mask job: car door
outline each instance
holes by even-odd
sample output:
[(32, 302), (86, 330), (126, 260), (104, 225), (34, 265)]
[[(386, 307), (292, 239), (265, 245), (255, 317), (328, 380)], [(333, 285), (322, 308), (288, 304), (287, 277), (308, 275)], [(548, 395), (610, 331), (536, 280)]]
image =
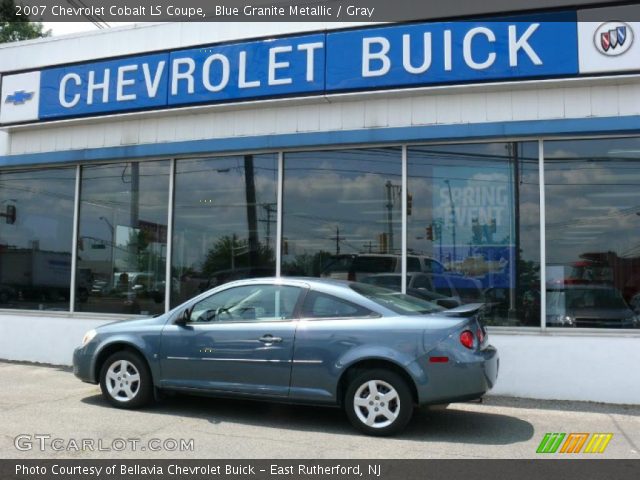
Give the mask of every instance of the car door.
[(172, 388), (193, 388), (206, 390), (277, 396), (288, 396), (296, 322), (294, 314), (298, 300), (303, 289), (297, 286), (266, 284), (239, 285), (219, 291), (191, 305), (190, 320), (182, 325), (169, 321), (162, 332), (161, 363), (162, 386)]

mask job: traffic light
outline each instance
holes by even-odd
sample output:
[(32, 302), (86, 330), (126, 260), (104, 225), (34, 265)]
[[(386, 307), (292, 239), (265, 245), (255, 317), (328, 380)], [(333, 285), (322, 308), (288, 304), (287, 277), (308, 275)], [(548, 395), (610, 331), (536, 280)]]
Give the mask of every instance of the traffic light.
[(7, 225), (8, 224), (14, 224), (16, 219), (16, 206), (14, 205), (7, 205), (6, 212), (7, 213), (2, 216), (5, 216)]
[(430, 226), (426, 227), (426, 236), (428, 240), (432, 241), (434, 240), (433, 229), (433, 225), (428, 225)]
[(412, 211), (412, 196), (411, 194), (407, 194), (407, 215), (411, 215)]

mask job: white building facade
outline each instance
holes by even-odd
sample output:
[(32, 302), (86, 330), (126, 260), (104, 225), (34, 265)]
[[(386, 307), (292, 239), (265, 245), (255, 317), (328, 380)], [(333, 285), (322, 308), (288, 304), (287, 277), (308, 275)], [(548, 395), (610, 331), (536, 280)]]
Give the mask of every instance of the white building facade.
[(616, 16), (602, 22), (579, 22), (579, 11), (467, 21), (389, 25), (205, 23), (157, 24), (0, 46), (2, 89), (0, 147), (0, 359), (67, 364), (86, 330), (108, 322), (162, 313), (203, 290), (241, 277), (300, 275), (355, 279), (415, 294), (442, 305), (483, 302), (492, 343), (500, 350), (501, 370), (494, 394), (541, 398), (638, 404), (640, 388), (633, 366), (640, 363), (640, 24)]

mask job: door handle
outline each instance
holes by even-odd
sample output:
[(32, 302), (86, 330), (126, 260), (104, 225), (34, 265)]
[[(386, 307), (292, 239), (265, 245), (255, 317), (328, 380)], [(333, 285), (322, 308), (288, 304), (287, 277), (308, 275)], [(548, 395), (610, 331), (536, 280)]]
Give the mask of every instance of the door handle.
[(279, 337), (275, 337), (270, 334), (268, 334), (259, 338), (259, 341), (265, 343), (281, 343), (283, 338)]

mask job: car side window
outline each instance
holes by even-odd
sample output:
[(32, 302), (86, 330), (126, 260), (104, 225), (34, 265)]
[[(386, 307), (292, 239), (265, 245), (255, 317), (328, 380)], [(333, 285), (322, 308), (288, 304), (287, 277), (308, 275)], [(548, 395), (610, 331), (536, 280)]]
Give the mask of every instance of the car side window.
[(326, 294), (314, 291), (310, 291), (306, 297), (302, 309), (302, 316), (305, 318), (348, 318), (372, 316), (373, 312), (365, 308), (348, 301)]
[(433, 289), (432, 288), (428, 277), (424, 275), (417, 275), (415, 279), (413, 286), (415, 288), (421, 288), (429, 290)]
[(421, 268), (419, 259), (416, 257), (412, 257), (408, 256), (407, 259), (407, 271), (410, 272), (418, 272), (422, 270)]
[(192, 308), (190, 322), (195, 323), (250, 322), (274, 321), (291, 319), (301, 291), (298, 287), (274, 285), (245, 285), (224, 290), (208, 297), (195, 304)]

